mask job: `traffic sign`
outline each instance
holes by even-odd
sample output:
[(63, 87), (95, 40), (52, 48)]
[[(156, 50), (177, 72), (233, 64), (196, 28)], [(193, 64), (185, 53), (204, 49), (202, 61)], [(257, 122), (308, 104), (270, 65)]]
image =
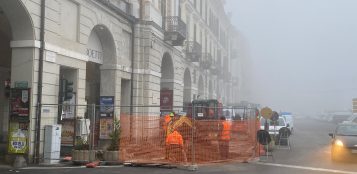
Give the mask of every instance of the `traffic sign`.
[(270, 119), (272, 116), (272, 112), (273, 112), (269, 107), (265, 107), (261, 109), (261, 113), (262, 117), (266, 119)]

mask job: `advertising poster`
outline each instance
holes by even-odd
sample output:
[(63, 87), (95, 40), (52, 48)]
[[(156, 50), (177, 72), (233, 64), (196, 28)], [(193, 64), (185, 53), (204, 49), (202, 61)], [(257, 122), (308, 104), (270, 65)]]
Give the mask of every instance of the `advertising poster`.
[(20, 121), (29, 121), (29, 110), (30, 94), (29, 89), (19, 89), (13, 88), (11, 90), (10, 105), (11, 103), (10, 113), (11, 117), (18, 117), (16, 118)]
[(113, 119), (111, 118), (103, 118), (101, 119), (100, 120), (100, 133), (99, 138), (102, 139), (110, 139), (110, 133), (112, 132), (113, 126)]
[(160, 95), (160, 110), (163, 111), (172, 111), (173, 105), (173, 90), (161, 90)]
[(114, 96), (101, 96), (100, 99), (100, 116), (103, 117), (109, 117), (113, 118), (114, 112)]
[(64, 146), (71, 146), (73, 145), (74, 135), (74, 120), (64, 120), (62, 123), (61, 141), (61, 145)]
[(12, 154), (23, 154), (27, 153), (28, 148), (28, 144), (27, 139), (28, 131), (24, 129), (20, 129), (19, 127), (19, 123), (10, 123), (9, 132), (9, 137), (8, 152)]

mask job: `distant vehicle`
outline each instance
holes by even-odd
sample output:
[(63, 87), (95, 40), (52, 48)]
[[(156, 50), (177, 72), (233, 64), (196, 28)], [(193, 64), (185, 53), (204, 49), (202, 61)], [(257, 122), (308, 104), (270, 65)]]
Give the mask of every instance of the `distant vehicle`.
[(281, 116), (286, 120), (287, 126), (289, 129), (292, 134), (294, 130), (294, 119), (292, 113), (284, 112), (283, 113), (282, 111)]
[(226, 119), (227, 120), (231, 120), (235, 119), (236, 113), (235, 114), (235, 109), (229, 108), (224, 108), (222, 112), (222, 117), (223, 115)]
[(223, 110), (223, 106), (222, 103), (217, 100), (213, 99), (209, 99), (211, 100), (194, 100), (190, 105), (188, 110), (187, 115), (191, 117), (193, 115), (195, 119), (200, 120), (218, 120), (222, 115)]
[(341, 123), (343, 124), (338, 124), (338, 125), (335, 130), (334, 133), (329, 133), (329, 135), (332, 139), (331, 144), (331, 158), (333, 161), (344, 160), (348, 160), (353, 158), (357, 158), (357, 124), (349, 123)]
[(347, 119), (348, 120), (343, 121), (343, 123), (353, 123), (357, 124), (357, 114), (354, 114)]

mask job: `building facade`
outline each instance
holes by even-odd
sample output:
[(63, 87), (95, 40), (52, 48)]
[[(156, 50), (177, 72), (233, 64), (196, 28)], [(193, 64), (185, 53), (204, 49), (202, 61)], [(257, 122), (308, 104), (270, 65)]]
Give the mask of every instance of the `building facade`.
[[(162, 106), (161, 110), (170, 109), (174, 106), (183, 106), (195, 99), (220, 99), (225, 105), (233, 102), (231, 63), (235, 57), (233, 37), (236, 33), (229, 20), (223, 8), (223, 1), (217, 0), (10, 0), (0, 0), (0, 79), (4, 85), (0, 85), (0, 132), (1, 143), (9, 143), (9, 130), (13, 127), (25, 130), (28, 144), (28, 158), (40, 158), (43, 151), (44, 126), (57, 124), (59, 111), (57, 107), (46, 109), (37, 106), (48, 104), (58, 104), (60, 100), (60, 93), (63, 80), (73, 83), (74, 96), (70, 102), (79, 106), (93, 104), (100, 105), (100, 96), (114, 96), (114, 106), (142, 106), (163, 105), (162, 98), (167, 96), (171, 101)], [(14, 94), (8, 89), (19, 89), (19, 103), (28, 106), (27, 114), (13, 113)], [(76, 110), (75, 117), (84, 117), (86, 110), (83, 106)], [(151, 107), (142, 110), (149, 113), (160, 113), (160, 108)], [(26, 122), (18, 119), (27, 116)], [(115, 112), (130, 112), (117, 110)]]

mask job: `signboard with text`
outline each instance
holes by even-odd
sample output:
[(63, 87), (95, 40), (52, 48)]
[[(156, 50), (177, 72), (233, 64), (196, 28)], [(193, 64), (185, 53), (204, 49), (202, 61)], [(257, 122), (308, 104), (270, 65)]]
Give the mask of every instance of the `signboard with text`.
[(30, 89), (21, 89), (13, 88), (11, 89), (10, 98), (10, 114), (11, 120), (16, 121), (14, 120), (21, 122), (28, 122), (29, 120), (29, 116), (30, 110), (29, 106), (30, 100)]
[(114, 96), (101, 96), (100, 99), (100, 116), (103, 117), (109, 117), (113, 118), (114, 114)]
[(22, 125), (16, 122), (11, 122), (9, 128), (9, 133), (8, 148), (8, 152), (12, 154), (23, 154), (27, 153), (28, 147), (28, 130), (26, 129), (21, 129)]

